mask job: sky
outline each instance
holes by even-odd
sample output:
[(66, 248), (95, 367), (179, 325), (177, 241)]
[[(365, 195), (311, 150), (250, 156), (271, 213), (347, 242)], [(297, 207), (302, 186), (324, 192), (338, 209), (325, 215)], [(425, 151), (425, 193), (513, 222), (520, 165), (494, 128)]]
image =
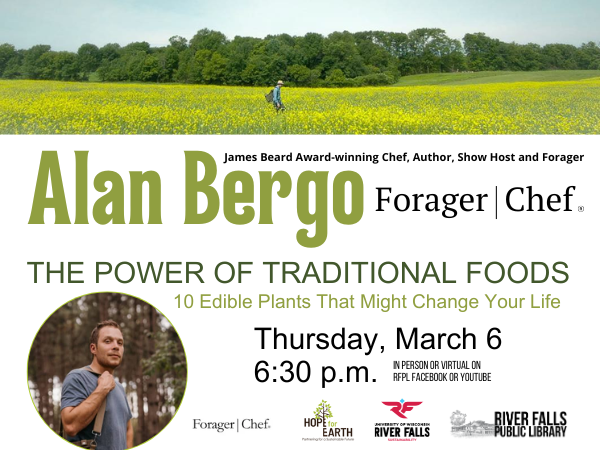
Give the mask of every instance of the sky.
[(460, 39), (468, 32), (484, 32), (489, 36), (508, 42), (545, 44), (558, 42), (577, 45), (591, 41), (600, 42), (600, 0), (361, 0), (297, 0), (293, 1), (233, 0), (0, 0), (0, 43), (8, 42), (19, 48), (27, 48), (37, 44), (50, 44), (54, 50), (76, 51), (82, 43), (92, 43), (101, 46), (112, 41), (124, 45), (136, 41), (146, 41), (155, 46), (167, 46), (169, 37), (179, 35), (189, 39), (200, 29), (207, 28), (223, 32), (230, 39), (237, 35), (259, 37), (275, 34), (303, 35), (309, 31), (326, 35), (334, 31), (360, 31), (373, 30), (408, 32), (416, 28), (431, 27), (444, 29), (451, 38)]

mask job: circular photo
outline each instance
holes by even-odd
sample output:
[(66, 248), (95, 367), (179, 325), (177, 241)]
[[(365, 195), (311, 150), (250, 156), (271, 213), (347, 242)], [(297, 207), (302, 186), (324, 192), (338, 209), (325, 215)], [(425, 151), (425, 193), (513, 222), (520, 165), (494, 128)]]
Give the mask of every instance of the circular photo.
[(147, 441), (159, 433), (175, 415), (185, 392), (187, 377), (187, 365), (183, 345), (177, 333), (167, 318), (151, 305), (135, 297), (120, 293), (102, 292), (87, 295), (71, 300), (55, 311), (40, 328), (31, 347), (28, 364), (28, 381), (31, 397), (40, 415), (49, 427), (66, 440), (80, 447), (101, 450), (117, 450), (131, 448)]

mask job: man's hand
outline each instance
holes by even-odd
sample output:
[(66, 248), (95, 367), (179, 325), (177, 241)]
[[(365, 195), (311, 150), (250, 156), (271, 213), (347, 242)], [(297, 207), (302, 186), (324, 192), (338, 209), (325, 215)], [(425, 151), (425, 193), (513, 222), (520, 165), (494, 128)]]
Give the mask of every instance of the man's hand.
[(115, 387), (115, 383), (113, 375), (106, 371), (98, 377), (97, 387), (90, 396), (75, 407), (66, 407), (62, 410), (61, 415), (65, 432), (70, 436), (74, 436), (91, 423), (98, 412), (103, 402), (107, 396)]
[(115, 385), (115, 383), (113, 375), (107, 371), (106, 370), (103, 374), (98, 377), (98, 383), (97, 381), (98, 389), (99, 389), (107, 394), (114, 389)]

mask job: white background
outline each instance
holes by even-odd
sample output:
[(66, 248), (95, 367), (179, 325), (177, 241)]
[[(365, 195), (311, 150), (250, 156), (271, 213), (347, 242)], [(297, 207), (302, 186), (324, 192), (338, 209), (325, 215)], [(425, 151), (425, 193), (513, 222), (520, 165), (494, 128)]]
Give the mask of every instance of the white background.
[[(598, 137), (319, 137), (216, 137), (5, 137), (0, 138), (3, 160), (1, 164), (3, 325), (3, 396), (1, 444), (62, 449), (66, 445), (42, 422), (32, 403), (26, 383), (28, 352), (38, 328), (55, 309), (72, 298), (96, 291), (120, 291), (150, 302), (169, 318), (178, 331), (186, 349), (189, 370), (187, 390), (179, 412), (166, 429), (143, 447), (147, 449), (177, 448), (306, 448), (310, 447), (353, 448), (407, 446), (418, 447), (561, 448), (596, 446), (598, 390), (597, 376), (598, 266)], [(227, 223), (220, 208), (218, 218), (206, 225), (184, 225), (184, 149), (210, 152), (217, 162), (218, 176), (214, 185), (221, 195), (223, 177), (232, 170), (245, 170), (255, 178), (256, 218), (250, 225), (238, 226)], [(422, 262), (434, 261), (438, 270), (445, 261), (456, 284), (360, 284), (269, 283), (263, 261), (315, 262), (318, 268), (324, 261)], [(355, 153), (445, 153), (520, 153), (543, 152), (585, 154), (584, 163), (433, 163), (223, 163), (223, 153), (320, 153), (329, 151)], [(92, 188), (93, 177), (104, 169), (119, 172), (125, 181), (127, 221), (129, 217), (129, 171), (158, 171), (162, 182), (162, 225), (95, 225), (91, 206), (100, 195)], [(58, 150), (70, 217), (74, 222), (74, 150), (89, 150), (89, 225), (28, 225), (41, 150)], [(459, 408), (468, 418), (493, 423), (493, 411), (567, 411), (568, 427), (565, 439), (457, 439), (450, 434), (450, 414)], [(296, 232), (305, 226), (296, 218), (296, 178), (304, 170), (329, 171), (329, 232), (327, 242), (317, 249), (302, 248), (296, 241)], [(427, 294), (438, 297), (478, 297), (480, 308), (463, 313), (453, 310), (329, 310), (319, 308), (317, 293), (329, 293), (338, 297), (375, 293), (381, 296)], [(440, 213), (397, 213), (392, 208), (376, 213), (376, 187), (393, 187), (393, 193), (488, 193), (483, 213), (459, 213), (455, 219), (443, 219)], [(131, 283), (125, 285), (108, 276), (95, 284), (94, 262), (200, 261), (204, 265), (206, 284)], [(337, 333), (345, 326), (347, 333), (378, 333), (376, 350), (370, 355), (350, 350), (261, 350), (257, 327), (275, 327), (287, 333)], [(474, 283), (466, 284), (466, 261), (533, 262), (567, 261), (570, 280), (565, 284), (488, 284), (480, 275)], [(392, 382), (393, 360), (481, 360), (483, 371), (492, 373), (491, 383)], [(364, 178), (366, 212), (359, 223), (349, 227), (336, 223), (331, 212), (332, 181), (343, 170), (354, 170)], [(533, 186), (537, 194), (562, 194), (569, 185), (577, 186), (572, 203), (573, 212), (510, 213), (503, 204), (503, 194), (512, 186)], [(374, 422), (400, 422), (381, 402), (402, 400), (424, 402), (409, 413), (409, 422), (431, 422), (431, 437), (413, 442), (390, 442), (372, 437)], [(477, 350), (395, 350), (395, 331), (398, 326), (432, 333), (469, 331), (477, 335)], [(292, 194), (287, 199), (273, 198), (273, 225), (258, 225), (258, 171), (288, 171), (293, 181)], [(302, 442), (302, 437), (319, 437), (319, 431), (302, 426), (322, 399), (329, 401), (339, 427), (353, 427), (354, 442)], [(85, 284), (35, 283), (26, 261), (85, 261)], [(285, 360), (310, 362), (313, 375), (308, 383), (258, 383), (253, 376), (256, 362), (266, 359), (271, 367)], [(226, 293), (254, 298), (255, 306), (249, 310), (177, 309), (176, 295)], [(562, 300), (558, 310), (489, 310), (485, 293), (510, 297), (549, 294)], [(319, 379), (321, 366), (367, 365), (376, 383), (333, 383), (322, 390)], [(238, 418), (269, 419), (270, 430), (217, 433), (192, 429), (192, 420), (231, 421)], [(253, 273), (243, 283), (216, 284), (211, 272), (219, 261), (254, 261)], [(281, 310), (257, 309), (259, 293), (312, 298), (311, 309)], [(502, 347), (494, 352), (486, 347), (485, 336), (491, 326), (502, 329)], [(494, 189), (497, 185), (500, 196), (498, 221), (494, 219)], [(46, 212), (46, 222), (53, 222), (53, 213)]]

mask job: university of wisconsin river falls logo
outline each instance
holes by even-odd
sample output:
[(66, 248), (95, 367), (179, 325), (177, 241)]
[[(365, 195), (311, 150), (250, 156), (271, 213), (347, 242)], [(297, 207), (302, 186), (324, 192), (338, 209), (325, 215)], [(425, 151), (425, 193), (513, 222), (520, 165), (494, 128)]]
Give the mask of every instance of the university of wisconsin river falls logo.
[(407, 419), (405, 413), (410, 411), (415, 407), (421, 404), (423, 402), (405, 402), (404, 399), (401, 399), (400, 402), (382, 402), (383, 404), (388, 406), (392, 406), (391, 411), (395, 413), (398, 416), (403, 419)]
[[(430, 423), (417, 421), (413, 423), (403, 422), (397, 422), (393, 423), (387, 422), (378, 422), (374, 424), (374, 437), (379, 438), (385, 438), (389, 441), (415, 441), (419, 438), (428, 438), (430, 435)], [(415, 408), (424, 402), (406, 401), (402, 399), (398, 402), (381, 402), (388, 407), (391, 407), (390, 411), (400, 418), (406, 420), (407, 414)]]
[(353, 441), (353, 429), (338, 427), (338, 422), (331, 420), (333, 418), (333, 414), (331, 406), (327, 401), (322, 400), (313, 412), (313, 416), (309, 418), (304, 418), (304, 427), (313, 428), (319, 428), (323, 431), (319, 435), (319, 437), (312, 437), (302, 438), (303, 441)]

